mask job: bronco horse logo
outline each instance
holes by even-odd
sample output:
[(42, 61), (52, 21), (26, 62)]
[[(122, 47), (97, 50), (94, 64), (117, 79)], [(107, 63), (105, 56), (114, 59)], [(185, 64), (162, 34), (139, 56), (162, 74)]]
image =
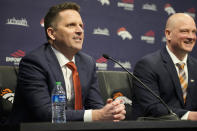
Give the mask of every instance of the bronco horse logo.
[(13, 91), (8, 88), (7, 88), (3, 90), (2, 91), (0, 94), (1, 97), (6, 100), (10, 101), (12, 104), (14, 100), (14, 93), (12, 92)]

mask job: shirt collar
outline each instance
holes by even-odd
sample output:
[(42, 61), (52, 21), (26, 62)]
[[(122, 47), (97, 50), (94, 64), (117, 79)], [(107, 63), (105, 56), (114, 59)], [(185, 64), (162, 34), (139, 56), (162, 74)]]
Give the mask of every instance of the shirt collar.
[[(59, 51), (55, 49), (55, 48), (51, 46), (51, 47), (55, 54), (61, 67), (65, 66), (69, 61), (70, 63), (70, 60), (66, 57)], [(75, 55), (71, 61), (75, 63)]]
[(187, 64), (188, 53), (187, 55), (186, 53), (186, 55), (182, 61), (179, 60), (170, 50), (166, 44), (167, 53), (168, 52), (174, 64), (176, 64), (182, 62), (185, 64)]

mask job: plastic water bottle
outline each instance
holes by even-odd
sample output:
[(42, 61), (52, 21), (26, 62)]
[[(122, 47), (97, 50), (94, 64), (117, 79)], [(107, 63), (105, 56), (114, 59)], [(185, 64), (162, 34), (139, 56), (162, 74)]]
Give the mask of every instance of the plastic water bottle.
[(52, 100), (52, 123), (66, 123), (66, 113), (65, 109), (66, 105), (66, 98), (65, 91), (62, 86), (61, 83), (62, 82), (56, 82), (56, 86), (55, 87), (52, 91), (52, 98), (51, 96)]

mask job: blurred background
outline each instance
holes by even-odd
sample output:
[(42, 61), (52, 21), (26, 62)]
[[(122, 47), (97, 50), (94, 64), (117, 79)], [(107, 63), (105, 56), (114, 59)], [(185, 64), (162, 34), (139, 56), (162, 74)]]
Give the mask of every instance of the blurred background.
[[(81, 14), (85, 27), (85, 38), (83, 46), (83, 51), (94, 57), (96, 64), (98, 70), (122, 70), (119, 66), (103, 58), (101, 54), (107, 54), (116, 59), (126, 68), (132, 72), (136, 62), (142, 57), (147, 54), (155, 51), (165, 46), (166, 40), (164, 34), (164, 30), (166, 21), (169, 16), (175, 13), (180, 12), (188, 13), (190, 15), (196, 20), (197, 0), (71, 0), (77, 3), (81, 6)], [(21, 58), (30, 51), (35, 48), (47, 42), (44, 30), (44, 23), (43, 19), (49, 8), (53, 5), (67, 1), (68, 0), (0, 0), (0, 39), (1, 37), (0, 46), (0, 65), (18, 66)], [(197, 47), (195, 47), (191, 55), (197, 58)]]

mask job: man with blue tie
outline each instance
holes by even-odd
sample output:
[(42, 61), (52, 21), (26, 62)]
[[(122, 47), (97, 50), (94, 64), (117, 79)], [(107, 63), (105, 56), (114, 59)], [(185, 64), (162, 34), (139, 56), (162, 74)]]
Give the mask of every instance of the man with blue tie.
[[(13, 107), (13, 113), (10, 119), (12, 123), (29, 122), (40, 122), (51, 121), (52, 114), (51, 111), (51, 91), (55, 86), (55, 81), (60, 81), (65, 89), (66, 91), (67, 104), (66, 117), (67, 121), (117, 121), (124, 120), (126, 112), (125, 107), (120, 101), (112, 101), (112, 99), (108, 99), (106, 105), (104, 105), (99, 89), (97, 81), (95, 61), (92, 57), (80, 51), (82, 48), (84, 37), (84, 26), (79, 11), (80, 6), (72, 2), (66, 2), (50, 8), (44, 19), (45, 30), (48, 42), (35, 49), (22, 58), (19, 66), (18, 85), (16, 89)], [(80, 81), (75, 81), (72, 76), (74, 70), (77, 71), (77, 76)], [(75, 83), (78, 83), (78, 89), (74, 89)], [(79, 91), (80, 94), (76, 96), (75, 91)]]
[[(167, 21), (165, 30), (166, 42), (166, 46), (160, 50), (145, 56), (140, 60), (136, 63), (134, 70), (134, 75), (138, 77), (142, 82), (154, 91), (157, 95), (161, 97), (164, 101), (180, 119), (185, 120), (197, 120), (197, 63), (196, 59), (189, 55), (195, 45), (196, 41), (196, 31), (197, 33), (196, 25), (193, 18), (187, 14), (183, 13), (175, 13), (169, 17)], [(166, 107), (154, 96), (148, 91), (138, 82), (134, 80), (134, 88), (133, 111), (133, 116), (135, 120), (139, 117), (157, 117), (167, 115), (168, 111)]]

